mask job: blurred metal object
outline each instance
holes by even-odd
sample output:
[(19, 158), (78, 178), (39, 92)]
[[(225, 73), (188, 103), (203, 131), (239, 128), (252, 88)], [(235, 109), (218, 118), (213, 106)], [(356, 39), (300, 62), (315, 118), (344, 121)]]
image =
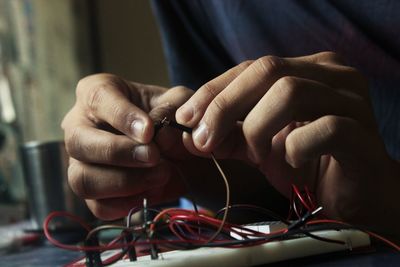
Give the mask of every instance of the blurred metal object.
[[(27, 188), (30, 211), (33, 225), (33, 229), (38, 230), (42, 229), (42, 224), (47, 215), (53, 211), (67, 211), (86, 219), (92, 218), (91, 214), (83, 200), (76, 197), (70, 188), (67, 181), (67, 174), (68, 158), (63, 141), (54, 141), (44, 142), (32, 141), (24, 144), (21, 149), (21, 153), (23, 162), (24, 175)], [(64, 218), (56, 218), (50, 226), (53, 230), (67, 229), (72, 227)]]

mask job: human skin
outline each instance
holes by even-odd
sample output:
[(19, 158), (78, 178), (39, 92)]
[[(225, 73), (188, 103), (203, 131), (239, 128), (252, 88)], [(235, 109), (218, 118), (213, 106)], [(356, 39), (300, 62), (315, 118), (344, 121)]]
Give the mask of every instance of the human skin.
[(324, 208), (324, 212), (328, 217), (366, 226), (398, 237), (400, 233), (397, 222), (400, 217), (398, 190), (400, 183), (399, 163), (390, 158), (379, 135), (368, 93), (368, 85), (365, 78), (355, 69), (344, 65), (338, 55), (330, 52), (325, 52), (308, 56), (295, 58), (282, 58), (267, 56), (254, 61), (244, 62), (202, 86), (176, 113), (176, 121), (193, 128), (193, 134), (183, 134), (184, 145), (192, 153), (198, 155), (206, 155), (211, 152), (222, 158), (237, 158), (248, 162), (260, 170), (274, 187), (288, 197), (291, 183), (309, 187), (315, 193), (318, 204)]
[[(76, 91), (76, 103), (66, 115), (62, 123), (65, 135), (66, 148), (70, 158), (68, 170), (68, 178), (70, 186), (77, 195), (86, 200), (87, 205), (96, 216), (105, 220), (117, 219), (127, 215), (131, 208), (142, 204), (144, 196), (148, 199), (150, 205), (158, 204), (176, 199), (184, 194), (194, 197), (204, 204), (218, 209), (222, 207), (224, 198), (224, 190), (219, 174), (210, 161), (190, 154), (183, 145), (180, 131), (166, 127), (162, 129), (154, 136), (154, 123), (166, 117), (173, 119), (176, 109), (186, 101), (193, 94), (193, 90), (182, 87), (167, 88), (130, 82), (111, 74), (96, 74), (83, 79), (78, 83)], [(225, 169), (231, 169), (235, 172), (230, 174), (233, 197), (238, 202), (260, 204), (261, 194), (267, 192), (269, 188), (262, 175), (256, 170), (244, 164), (238, 170), (238, 162), (230, 163), (227, 159), (223, 164)], [(256, 188), (249, 193), (241, 190), (241, 179), (243, 174), (249, 175)], [(138, 127), (137, 122), (141, 120), (143, 127)], [(189, 192), (186, 183), (193, 189)]]
[[(323, 206), (326, 216), (399, 234), (395, 220), (388, 220), (388, 216), (399, 218), (399, 211), (396, 205), (396, 189), (399, 185), (399, 164), (390, 158), (378, 133), (368, 95), (368, 86), (363, 77), (354, 69), (343, 65), (341, 60), (334, 53), (321, 53), (305, 57), (286, 59), (274, 57), (264, 57), (257, 60), (244, 62), (204, 85), (195, 94), (187, 88), (179, 87), (170, 89), (130, 82), (113, 75), (101, 74), (87, 77), (80, 81), (77, 87), (77, 102), (66, 116), (62, 124), (64, 130), (67, 150), (71, 158), (68, 173), (70, 185), (75, 192), (85, 200), (94, 214), (103, 219), (114, 219), (124, 216), (131, 207), (137, 205), (146, 197), (154, 204), (174, 199), (187, 191), (181, 180), (182, 173), (195, 192), (191, 192), (206, 203), (221, 202), (222, 189), (214, 185), (219, 178), (209, 160), (201, 159), (213, 151), (217, 157), (224, 160), (224, 167), (228, 171), (234, 167), (236, 171), (230, 173), (234, 192), (243, 196), (237, 198), (249, 202), (263, 193), (262, 178), (266, 179), (284, 195), (288, 195), (291, 183), (308, 186), (315, 192), (319, 206)], [(193, 136), (165, 127), (154, 137), (154, 122), (166, 116), (172, 119), (177, 108), (176, 121), (194, 129)], [(235, 174), (239, 169), (243, 170), (241, 175)], [(250, 174), (243, 180), (243, 173)]]

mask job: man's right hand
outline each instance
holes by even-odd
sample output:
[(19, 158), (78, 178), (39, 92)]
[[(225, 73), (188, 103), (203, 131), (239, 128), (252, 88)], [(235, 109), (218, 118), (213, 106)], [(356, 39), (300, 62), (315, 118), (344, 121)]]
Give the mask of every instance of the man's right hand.
[(104, 219), (114, 219), (124, 216), (130, 208), (141, 203), (144, 197), (148, 197), (153, 204), (170, 199), (176, 198), (183, 190), (180, 182), (175, 180), (174, 169), (162, 155), (166, 154), (170, 158), (181, 159), (189, 156), (181, 143), (181, 133), (172, 129), (162, 129), (154, 142), (154, 121), (159, 120), (165, 117), (173, 118), (176, 110), (182, 104), (192, 95), (192, 91), (183, 87), (176, 87), (169, 89), (156, 86), (146, 85), (130, 82), (109, 74), (97, 74), (82, 79), (78, 84), (76, 91), (76, 102), (72, 109), (66, 115), (62, 123), (65, 134), (66, 149), (70, 157), (70, 164), (68, 170), (68, 175), (70, 186), (75, 193), (86, 200), (88, 206), (97, 217)]

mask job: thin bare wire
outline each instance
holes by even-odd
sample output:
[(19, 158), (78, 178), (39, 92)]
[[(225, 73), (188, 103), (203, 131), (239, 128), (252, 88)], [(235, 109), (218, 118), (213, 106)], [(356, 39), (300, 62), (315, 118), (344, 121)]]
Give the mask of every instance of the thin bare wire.
[(221, 232), (226, 222), (230, 205), (230, 189), (229, 182), (225, 174), (215, 157), (213, 153), (211, 153), (211, 157), (213, 161), (221, 175), (224, 181), (226, 189), (226, 201), (225, 208), (222, 220), (221, 219), (221, 223), (218, 229), (214, 234), (206, 243), (209, 243), (213, 241)]

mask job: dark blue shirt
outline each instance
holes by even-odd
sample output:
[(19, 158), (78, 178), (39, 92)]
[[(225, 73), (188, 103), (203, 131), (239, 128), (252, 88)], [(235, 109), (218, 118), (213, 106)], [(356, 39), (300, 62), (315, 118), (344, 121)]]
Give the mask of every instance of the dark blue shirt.
[(370, 92), (379, 128), (389, 152), (395, 159), (400, 159), (400, 0), (337, 0), (333, 1), (313, 0), (274, 0), (239, 0), (235, 1), (221, 0), (192, 0), (188, 1), (174, 0), (153, 0), (153, 6), (160, 27), (171, 80), (174, 85), (180, 84), (196, 89), (206, 82), (246, 59), (255, 59), (265, 55), (274, 55), (286, 57), (301, 56), (324, 51), (335, 51), (347, 60), (348, 65), (355, 67), (367, 76), (370, 82)]

